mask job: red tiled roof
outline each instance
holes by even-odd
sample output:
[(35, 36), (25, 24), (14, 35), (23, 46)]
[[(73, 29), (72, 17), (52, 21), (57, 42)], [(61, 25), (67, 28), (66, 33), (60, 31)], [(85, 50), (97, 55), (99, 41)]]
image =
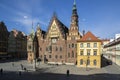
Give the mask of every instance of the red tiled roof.
[(93, 34), (89, 31), (79, 40), (77, 41), (80, 42), (101, 42), (101, 40), (99, 39)]

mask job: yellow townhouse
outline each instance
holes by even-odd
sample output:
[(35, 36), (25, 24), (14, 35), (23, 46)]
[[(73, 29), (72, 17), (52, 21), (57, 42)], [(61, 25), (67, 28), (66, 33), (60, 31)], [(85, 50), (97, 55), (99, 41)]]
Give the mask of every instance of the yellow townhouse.
[(77, 41), (77, 67), (83, 67), (87, 69), (88, 68), (101, 68), (101, 40), (99, 39), (89, 31), (81, 38), (81, 39)]

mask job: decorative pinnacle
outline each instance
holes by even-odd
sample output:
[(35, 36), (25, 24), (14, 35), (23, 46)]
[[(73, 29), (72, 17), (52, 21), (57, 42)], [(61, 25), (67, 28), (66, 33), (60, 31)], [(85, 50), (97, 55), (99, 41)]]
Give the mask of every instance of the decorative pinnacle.
[(37, 23), (37, 27), (40, 27), (40, 23)]
[(33, 22), (32, 20), (32, 32), (30, 33), (34, 34)]

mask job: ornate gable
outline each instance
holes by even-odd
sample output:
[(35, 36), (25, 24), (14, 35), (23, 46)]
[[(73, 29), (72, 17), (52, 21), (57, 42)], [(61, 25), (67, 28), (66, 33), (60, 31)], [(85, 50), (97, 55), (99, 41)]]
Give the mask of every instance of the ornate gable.
[(58, 20), (56, 16), (53, 16), (52, 20), (48, 29), (48, 31), (46, 35), (47, 40), (49, 38), (55, 38), (55, 37), (59, 38), (66, 39), (66, 33), (68, 32), (68, 28)]

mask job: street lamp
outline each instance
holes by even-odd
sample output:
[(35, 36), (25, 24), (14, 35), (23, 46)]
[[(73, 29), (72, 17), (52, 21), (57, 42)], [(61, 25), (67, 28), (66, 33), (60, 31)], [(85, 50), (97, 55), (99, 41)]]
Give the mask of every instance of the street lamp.
[(33, 50), (34, 54), (33, 67), (36, 72), (36, 44), (34, 40), (33, 42)]
[(86, 70), (87, 72), (87, 68), (89, 61), (89, 54), (86, 59)]

